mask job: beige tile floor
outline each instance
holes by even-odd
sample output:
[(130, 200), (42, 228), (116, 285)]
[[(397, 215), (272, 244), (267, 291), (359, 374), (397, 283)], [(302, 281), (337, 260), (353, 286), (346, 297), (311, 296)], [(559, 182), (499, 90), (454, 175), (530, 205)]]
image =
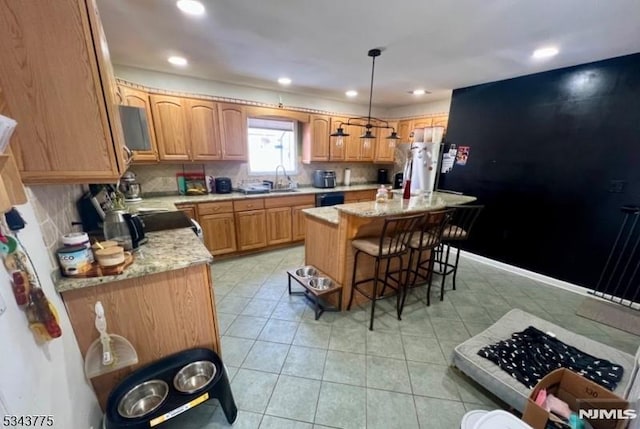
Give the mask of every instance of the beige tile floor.
[[(440, 302), (434, 287), (431, 307), (426, 308), (423, 288), (414, 290), (407, 303), (402, 322), (396, 319), (393, 310), (394, 300), (380, 301), (376, 308), (375, 332), (367, 331), (368, 305), (343, 313), (326, 313), (316, 322), (312, 310), (301, 296), (289, 296), (286, 291), (286, 270), (304, 264), (303, 246), (217, 262), (213, 266), (214, 289), (222, 338), (223, 360), (228, 367), (239, 414), (233, 428), (262, 428), (294, 429), (315, 428), (412, 428), (457, 429), (462, 416), (467, 410), (502, 408), (502, 404), (488, 392), (448, 366), (448, 356), (457, 344), (483, 330), (512, 308), (520, 308), (581, 334), (631, 353), (636, 352), (640, 338), (616, 329), (574, 315), (583, 297), (462, 258), (456, 291), (447, 290), (444, 301)], [(170, 429), (220, 428), (229, 427), (220, 408), (211, 401), (169, 421), (164, 427)]]

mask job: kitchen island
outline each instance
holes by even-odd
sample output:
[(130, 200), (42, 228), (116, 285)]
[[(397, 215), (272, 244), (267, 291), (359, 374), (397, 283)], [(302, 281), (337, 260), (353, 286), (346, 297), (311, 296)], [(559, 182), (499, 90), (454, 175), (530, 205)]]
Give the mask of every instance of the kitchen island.
[[(352, 292), (352, 276), (354, 261), (354, 254), (351, 244), (353, 239), (367, 237), (376, 237), (380, 235), (385, 218), (391, 216), (399, 216), (438, 210), (448, 207), (475, 201), (476, 197), (436, 192), (429, 197), (417, 196), (405, 201), (400, 196), (383, 203), (363, 202), (326, 207), (310, 208), (303, 211), (306, 217), (305, 261), (306, 265), (313, 265), (343, 287), (342, 310), (346, 309)], [(359, 258), (356, 281), (373, 276), (373, 258)], [(353, 299), (358, 303), (363, 297), (358, 294)]]
[(211, 255), (189, 227), (146, 234), (150, 240), (134, 253), (134, 263), (120, 275), (112, 276), (81, 278), (55, 278), (54, 283), (63, 300), (84, 359), (91, 343), (100, 336), (94, 326), (94, 307), (97, 300), (102, 302), (107, 320), (107, 333), (123, 336), (129, 340), (137, 351), (139, 364), (93, 378), (91, 382), (103, 411), (109, 394), (119, 381), (136, 369), (163, 357), (183, 350), (198, 347), (208, 348), (220, 353), (220, 340), (212, 285), (210, 265), (213, 259)]

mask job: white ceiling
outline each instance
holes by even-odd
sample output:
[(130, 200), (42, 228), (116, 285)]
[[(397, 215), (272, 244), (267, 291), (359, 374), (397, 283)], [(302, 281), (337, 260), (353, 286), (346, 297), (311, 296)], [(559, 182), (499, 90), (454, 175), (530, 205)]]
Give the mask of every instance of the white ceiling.
[[(114, 63), (136, 67), (270, 89), (283, 89), (274, 81), (281, 76), (289, 76), (294, 81), (287, 91), (346, 101), (344, 90), (355, 89), (360, 93), (355, 102), (368, 103), (371, 60), (366, 54), (370, 48), (381, 47), (385, 50), (376, 62), (374, 104), (387, 107), (421, 103), (446, 97), (452, 89), (633, 53), (640, 52), (640, 0), (394, 0), (202, 0), (207, 10), (206, 17), (194, 18), (182, 14), (175, 6), (175, 0), (99, 0), (99, 7)], [(534, 61), (530, 55), (535, 48), (551, 44), (558, 46), (560, 54), (547, 61)], [(181, 69), (166, 63), (170, 54), (188, 57), (189, 66)], [(421, 86), (433, 94), (417, 97), (407, 93)]]

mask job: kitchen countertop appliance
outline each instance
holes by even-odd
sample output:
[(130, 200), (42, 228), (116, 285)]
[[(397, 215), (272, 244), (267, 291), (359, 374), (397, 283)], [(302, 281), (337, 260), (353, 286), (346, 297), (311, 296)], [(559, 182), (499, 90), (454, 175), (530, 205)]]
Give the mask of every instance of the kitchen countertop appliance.
[(214, 179), (215, 183), (215, 192), (219, 194), (227, 194), (232, 192), (232, 188), (231, 179), (227, 177), (217, 177)]
[(137, 215), (133, 215), (123, 210), (106, 211), (103, 227), (103, 231), (105, 239), (115, 241), (126, 250), (136, 250), (142, 244), (146, 243), (149, 240), (145, 237), (144, 224), (141, 218)]
[(385, 185), (389, 183), (388, 174), (388, 169), (384, 168), (380, 168), (382, 169), (378, 169), (377, 182), (377, 184), (383, 184)]
[(336, 187), (336, 174), (334, 170), (315, 170), (313, 174), (313, 186), (317, 188), (332, 188)]
[(131, 171), (126, 171), (120, 180), (119, 189), (125, 196), (125, 202), (138, 202), (142, 200), (141, 195), (141, 185), (137, 182), (135, 173)]

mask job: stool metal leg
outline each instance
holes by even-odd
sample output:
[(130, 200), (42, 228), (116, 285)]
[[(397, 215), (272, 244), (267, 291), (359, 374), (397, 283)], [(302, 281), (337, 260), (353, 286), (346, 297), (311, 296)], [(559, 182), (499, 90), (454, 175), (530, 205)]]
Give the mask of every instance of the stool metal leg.
[(375, 266), (375, 271), (376, 275), (374, 276), (373, 283), (372, 299), (371, 310), (370, 323), (369, 330), (373, 332), (373, 328), (375, 309), (375, 305), (377, 298), (377, 288), (378, 278), (377, 274), (379, 270), (379, 265), (380, 260), (376, 257)]
[(354, 261), (351, 286), (352, 284), (350, 299), (349, 297), (349, 302), (347, 308), (348, 312), (351, 308), (353, 299), (355, 292), (356, 271), (357, 267), (357, 262), (360, 251), (356, 250), (354, 257)]
[(453, 279), (452, 277), (453, 285), (453, 290), (456, 290), (456, 279), (458, 266), (460, 255), (460, 247), (458, 247), (457, 250), (455, 262), (455, 264), (453, 268)]

